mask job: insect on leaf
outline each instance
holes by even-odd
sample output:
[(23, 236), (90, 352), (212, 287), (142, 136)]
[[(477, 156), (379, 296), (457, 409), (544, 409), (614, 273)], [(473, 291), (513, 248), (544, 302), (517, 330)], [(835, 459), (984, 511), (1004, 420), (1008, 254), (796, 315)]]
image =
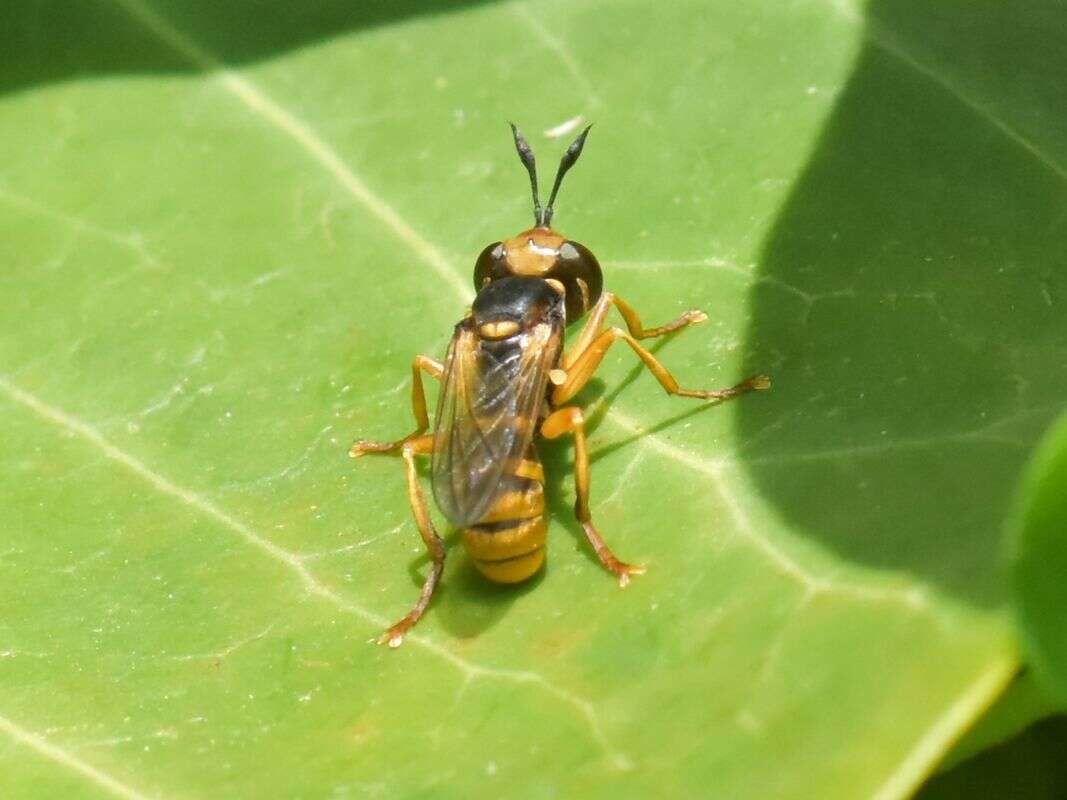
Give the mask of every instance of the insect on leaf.
[[(0, 31), (0, 128), (5, 150), (0, 176), (0, 508), (5, 525), (0, 561), (0, 792), (5, 797), (563, 797), (906, 798), (1008, 683), (1018, 666), (1000, 561), (1003, 520), (1022, 464), (1065, 396), (1067, 144), (1063, 7), (1060, 3), (776, 2), (343, 2), (234, 4), (187, 0), (11, 3)], [(621, 344), (582, 398), (591, 421), (592, 515), (616, 554), (649, 569), (623, 592), (600, 567), (572, 518), (571, 450), (566, 438), (543, 445), (550, 523), (547, 572), (520, 588), (487, 586), (454, 547), (435, 603), (399, 651), (372, 643), (412, 603), (427, 566), (396, 458), (346, 458), (354, 438), (394, 439), (411, 431), (410, 362), (417, 352), (439, 358), (472, 297), (471, 267), (481, 249), (530, 225), (530, 192), (506, 120), (519, 122), (548, 171), (581, 124), (596, 123), (558, 198), (552, 225), (598, 254), (607, 284), (654, 326), (698, 307), (709, 321), (652, 347), (685, 387), (725, 388), (750, 373), (771, 373), (774, 389), (718, 406), (667, 396)]]

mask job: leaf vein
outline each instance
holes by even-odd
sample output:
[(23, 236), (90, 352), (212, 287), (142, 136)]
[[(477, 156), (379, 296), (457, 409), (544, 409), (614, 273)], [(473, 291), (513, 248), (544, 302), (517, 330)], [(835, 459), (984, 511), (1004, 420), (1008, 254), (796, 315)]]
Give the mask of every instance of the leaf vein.
[(120, 781), (111, 775), (79, 758), (70, 752), (50, 742), (46, 739), (21, 727), (8, 718), (0, 716), (0, 729), (17, 742), (33, 750), (43, 757), (78, 773), (103, 789), (118, 797), (128, 800), (149, 800), (149, 796)]
[(148, 251), (142, 238), (138, 233), (124, 233), (107, 228), (67, 212), (53, 208), (0, 185), (0, 201), (30, 214), (51, 219), (63, 223), (76, 232), (88, 234), (134, 253), (146, 264), (154, 266), (158, 264), (157, 258)]
[[(815, 576), (806, 569), (792, 556), (765, 536), (761, 535), (743, 506), (729, 489), (724, 474), (726, 464), (722, 462), (704, 459), (670, 444), (655, 436), (645, 435), (638, 442), (691, 467), (709, 478), (741, 537), (749, 542), (771, 562), (779, 572), (792, 578), (814, 596), (823, 594), (844, 596), (864, 602), (880, 602), (898, 604), (913, 611), (933, 611), (926, 592), (920, 585), (888, 586), (875, 586)], [(608, 416), (617, 424), (639, 435), (643, 431), (638, 423), (620, 412), (609, 412)]]
[[(156, 490), (211, 518), (294, 573), (309, 596), (317, 597), (382, 629), (389, 624), (384, 617), (344, 598), (341, 594), (320, 582), (304, 563), (305, 557), (285, 549), (261, 535), (250, 526), (222, 509), (210, 500), (191, 490), (175, 483), (111, 442), (92, 426), (47, 403), (4, 378), (0, 377), (0, 391), (13, 401), (99, 449), (106, 456), (144, 480)], [(623, 754), (614, 749), (603, 730), (592, 703), (579, 695), (557, 686), (539, 673), (483, 666), (466, 660), (437, 643), (419, 634), (408, 634), (406, 639), (448, 662), (464, 675), (464, 685), (478, 678), (493, 679), (522, 684), (533, 684), (570, 706), (585, 720), (593, 738), (617, 767), (624, 768), (629, 762)]]
[[(290, 137), (334, 177), (344, 189), (389, 227), (399, 239), (412, 248), (452, 288), (463, 303), (469, 303), (473, 293), (437, 248), (418, 232), (387, 202), (369, 189), (334, 149), (305, 122), (277, 103), (259, 87), (231, 70), (217, 58), (174, 28), (141, 0), (115, 0), (164, 41), (206, 72), (217, 75), (225, 88), (250, 109)], [(928, 609), (929, 605), (921, 589), (911, 587), (902, 590), (831, 581), (813, 576), (784, 550), (756, 529), (739, 503), (725, 487), (721, 464), (688, 453), (651, 434), (643, 434), (640, 440), (643, 446), (651, 447), (659, 453), (708, 475), (734, 520), (737, 530), (780, 571), (814, 591), (842, 594), (865, 600), (898, 602), (913, 609)], [(313, 581), (298, 557), (262, 540), (257, 539), (279, 551), (278, 555), (292, 560), (307, 585), (317, 593), (327, 592), (340, 604), (340, 598)], [(621, 426), (640, 433), (640, 425), (620, 412), (609, 409), (606, 415)]]
[(339, 184), (390, 229), (400, 239), (418, 253), (441, 278), (452, 287), (465, 303), (470, 301), (473, 293), (466, 283), (453, 271), (440, 251), (417, 233), (394, 209), (371, 190), (344, 162), (336, 150), (327, 143), (306, 123), (281, 106), (261, 90), (166, 22), (142, 0), (114, 0), (124, 9), (167, 44), (206, 73), (218, 78), (225, 89), (240, 100), (247, 108), (293, 140), (314, 160), (337, 180)]
[(891, 34), (879, 26), (869, 17), (865, 22), (847, 0), (831, 0), (831, 4), (842, 17), (853, 23), (864, 26), (863, 36), (875, 47), (929, 79), (958, 101), (1000, 132), (1063, 181), (1067, 181), (1067, 169), (1040, 148), (1032, 141), (995, 114), (992, 110), (978, 101), (944, 75), (918, 59), (895, 41)]
[(587, 102), (591, 110), (601, 106), (600, 100), (591, 82), (580, 65), (564, 42), (543, 25), (535, 15), (531, 13), (526, 3), (517, 2), (511, 6), (516, 16), (525, 22), (529, 28), (545, 47), (553, 53), (571, 76), (583, 89), (587, 97)]

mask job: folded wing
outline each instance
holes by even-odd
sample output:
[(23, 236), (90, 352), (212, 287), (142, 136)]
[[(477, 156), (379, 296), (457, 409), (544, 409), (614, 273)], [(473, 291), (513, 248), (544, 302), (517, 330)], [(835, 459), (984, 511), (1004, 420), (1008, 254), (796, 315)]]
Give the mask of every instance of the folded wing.
[(562, 324), (543, 322), (504, 341), (487, 341), (480, 339), (469, 324), (460, 322), (449, 346), (441, 395), (437, 405), (431, 473), (434, 496), (444, 515), (459, 528), (480, 521), (502, 493), (501, 480), (508, 465), (523, 457), (533, 438), (547, 390), (548, 372), (557, 362), (562, 342)]

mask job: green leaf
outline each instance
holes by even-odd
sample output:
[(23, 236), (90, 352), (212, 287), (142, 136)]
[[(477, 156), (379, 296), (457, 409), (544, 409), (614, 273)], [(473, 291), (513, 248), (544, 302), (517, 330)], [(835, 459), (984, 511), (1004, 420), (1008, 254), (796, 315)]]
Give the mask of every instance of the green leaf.
[(1067, 606), (1067, 590), (1064, 585), (1064, 576), (1067, 572), (1067, 415), (1063, 415), (1048, 432), (1029, 466), (1020, 490), (1011, 531), (1013, 599), (1027, 659), (1033, 665), (1036, 678), (1042, 687), (1062, 704), (1067, 702), (1067, 624), (1064, 620), (1064, 610)]
[[(1067, 389), (1063, 270), (1066, 163), (1061, 6), (1051, 3), (729, 3), (386, 3), (100, 2), (19, 4), (1, 26), (0, 286), (5, 300), (0, 352), (3, 614), (0, 627), (0, 795), (49, 797), (481, 797), (906, 797), (1017, 670), (999, 563), (1001, 521), (1020, 466)], [(597, 124), (560, 197), (557, 226), (598, 253), (609, 285), (654, 325), (697, 306), (711, 321), (653, 349), (687, 386), (727, 386), (753, 371), (773, 373), (774, 389), (714, 409), (664, 395), (628, 352), (611, 352), (590, 400), (593, 518), (619, 556), (649, 567), (624, 593), (602, 572), (573, 520), (569, 444), (544, 445), (552, 523), (548, 572), (523, 588), (487, 587), (454, 548), (440, 593), (414, 635), (395, 653), (371, 642), (414, 601), (425, 564), (395, 459), (346, 459), (354, 437), (394, 438), (411, 430), (408, 383), (414, 353), (440, 354), (470, 295), (470, 270), (479, 249), (530, 224), (528, 193), (504, 120), (516, 119), (547, 166), (565, 145), (541, 133), (579, 115)]]
[(1034, 678), (1033, 670), (1026, 670), (1014, 680), (996, 702), (978, 722), (955, 746), (939, 766), (939, 772), (944, 772), (954, 768), (960, 763), (1007, 742), (1041, 720), (1062, 711), (1062, 707), (1053, 701)]
[(917, 800), (955, 800), (962, 797), (971, 800), (1000, 800), (1007, 797), (1029, 800), (1061, 800), (1067, 791), (1067, 768), (1062, 755), (1067, 744), (1067, 717), (1061, 715), (1040, 721), (1008, 741), (960, 764), (931, 780), (917, 796)]

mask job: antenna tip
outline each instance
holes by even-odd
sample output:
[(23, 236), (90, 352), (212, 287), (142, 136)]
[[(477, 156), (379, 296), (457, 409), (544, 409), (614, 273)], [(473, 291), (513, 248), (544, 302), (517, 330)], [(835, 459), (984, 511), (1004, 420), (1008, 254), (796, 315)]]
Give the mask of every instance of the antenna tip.
[(576, 159), (578, 154), (581, 152), (588, 134), (594, 124), (590, 123), (582, 131), (569, 147), (568, 150)]
[(526, 140), (521, 132), (514, 123), (509, 121), (509, 124), (513, 133), (513, 137), (517, 148), (524, 161), (528, 158), (533, 158), (532, 152)]

